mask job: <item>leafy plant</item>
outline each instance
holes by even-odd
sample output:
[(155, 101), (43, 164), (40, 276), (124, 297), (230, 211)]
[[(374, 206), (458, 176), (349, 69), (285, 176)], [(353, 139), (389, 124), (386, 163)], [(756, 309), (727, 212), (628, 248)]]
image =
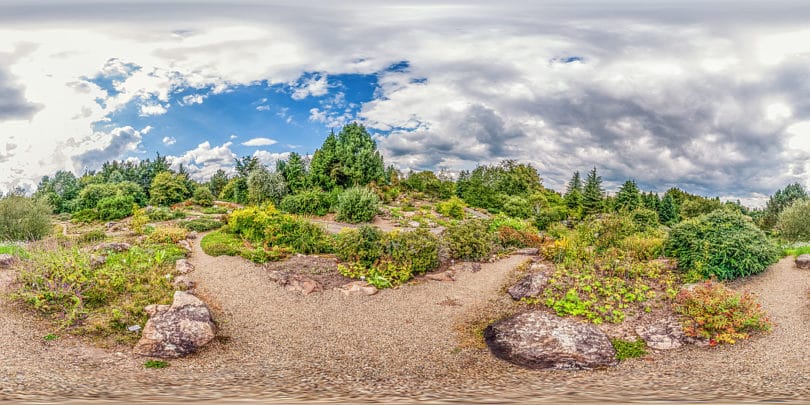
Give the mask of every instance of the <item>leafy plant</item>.
[(308, 215), (325, 215), (329, 209), (329, 194), (319, 190), (306, 190), (295, 194), (285, 196), (281, 201), (280, 209), (290, 213)]
[(199, 186), (195, 188), (195, 190), (192, 199), (193, 202), (203, 207), (212, 207), (214, 199), (214, 195), (208, 187), (204, 186)]
[(51, 217), (50, 219), (51, 209), (45, 202), (22, 196), (11, 195), (0, 199), (0, 241), (13, 240), (38, 240), (50, 234), (52, 230)]
[(201, 210), (202, 214), (212, 215), (221, 214), (225, 214), (228, 212), (228, 208), (220, 206), (214, 206), (210, 207), (206, 207)]
[(798, 199), (778, 214), (778, 218), (776, 224), (776, 229), (780, 231), (780, 236), (789, 241), (810, 241), (810, 199)]
[(165, 368), (169, 366), (169, 364), (167, 361), (159, 360), (148, 360), (144, 363), (144, 367), (148, 369), (161, 369)]
[(75, 223), (90, 223), (99, 219), (98, 212), (94, 209), (83, 209), (78, 211), (71, 214), (71, 221)]
[(384, 234), (378, 228), (368, 225), (364, 225), (357, 229), (348, 228), (344, 228), (337, 236), (335, 244), (335, 253), (339, 259), (345, 262), (359, 263), (363, 268), (368, 268), (375, 264), (383, 255), (383, 242)]
[(100, 229), (94, 229), (80, 234), (79, 239), (80, 242), (88, 243), (93, 242), (100, 241), (106, 238), (106, 235), (104, 231)]
[(145, 232), (145, 225), (149, 222), (149, 218), (147, 214), (147, 210), (144, 208), (138, 208), (135, 206), (133, 206), (133, 210), (132, 217), (130, 220), (130, 226), (135, 233), (142, 236)]
[(135, 204), (135, 200), (132, 196), (116, 195), (114, 196), (102, 198), (97, 205), (98, 218), (102, 220), (116, 220), (124, 218), (132, 214), (133, 206)]
[(634, 341), (629, 341), (621, 339), (611, 339), (611, 342), (616, 352), (616, 356), (619, 361), (622, 361), (631, 358), (636, 358), (644, 356), (647, 354), (645, 341), (641, 339), (638, 339)]
[(58, 335), (52, 333), (46, 334), (48, 335), (43, 336), (43, 340), (47, 342), (53, 341), (57, 339), (58, 339)]
[(769, 265), (775, 262), (779, 256), (779, 250), (751, 220), (739, 213), (726, 210), (719, 210), (680, 223), (672, 228), (665, 246), (665, 253), (678, 259), (679, 267), (686, 271), (693, 270), (704, 278), (715, 277), (722, 280), (733, 279), (761, 272)]
[(236, 235), (220, 231), (214, 231), (206, 235), (201, 239), (200, 244), (203, 251), (210, 256), (219, 256), (223, 255), (234, 256), (238, 256), (244, 247), (243, 241)]
[(439, 266), (439, 242), (438, 237), (429, 231), (421, 228), (415, 230), (406, 232), (394, 231), (389, 232), (385, 235), (383, 243), (384, 247), (384, 253), (387, 261), (401, 272), (405, 270), (411, 274), (421, 274), (434, 269)]
[(728, 289), (720, 283), (708, 281), (694, 286), (692, 290), (684, 289), (677, 295), (674, 309), (680, 314), (685, 315), (684, 330), (687, 335), (709, 339), (710, 344), (725, 343), (733, 344), (738, 340), (747, 338), (752, 333), (758, 331), (769, 331), (772, 325), (756, 300), (754, 296), (747, 292), (739, 294)]
[(350, 223), (369, 222), (376, 216), (379, 210), (380, 204), (378, 196), (367, 187), (353, 187), (346, 190), (338, 196), (336, 208), (337, 215), (336, 218), (339, 221), (345, 221)]
[(455, 259), (472, 260), (481, 260), (487, 258), (492, 254), (496, 242), (495, 236), (490, 230), (490, 226), (489, 221), (480, 219), (468, 219), (457, 224), (453, 224), (446, 228), (443, 234), (443, 239), (449, 250), (451, 257)]
[(166, 221), (176, 219), (181, 219), (186, 217), (186, 215), (183, 211), (177, 210), (171, 210), (166, 207), (158, 207), (147, 210), (147, 215), (150, 221)]
[(203, 232), (219, 228), (223, 226), (223, 223), (217, 220), (208, 218), (198, 218), (193, 220), (183, 221), (178, 225), (189, 230), (199, 232)]
[(447, 200), (436, 203), (436, 211), (442, 215), (451, 218), (459, 220), (464, 218), (466, 204), (459, 197), (454, 196)]
[(176, 243), (181, 240), (186, 239), (188, 233), (186, 229), (181, 228), (177, 227), (169, 226), (167, 227), (156, 227), (152, 233), (148, 235), (147, 240), (157, 243)]

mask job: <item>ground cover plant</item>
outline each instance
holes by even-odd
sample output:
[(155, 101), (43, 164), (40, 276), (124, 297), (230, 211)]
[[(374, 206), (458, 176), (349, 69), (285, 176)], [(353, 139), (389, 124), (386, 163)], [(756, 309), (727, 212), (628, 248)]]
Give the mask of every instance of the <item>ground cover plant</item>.
[(178, 222), (180, 226), (187, 229), (191, 231), (202, 232), (217, 229), (223, 226), (222, 222), (218, 220), (209, 218), (197, 218), (191, 220)]

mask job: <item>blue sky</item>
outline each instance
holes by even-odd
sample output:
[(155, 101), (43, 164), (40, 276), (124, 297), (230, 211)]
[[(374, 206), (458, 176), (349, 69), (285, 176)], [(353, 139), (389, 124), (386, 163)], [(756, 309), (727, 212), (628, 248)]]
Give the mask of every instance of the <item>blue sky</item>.
[(810, 83), (805, 79), (810, 68), (810, 3), (780, 0), (765, 3), (752, 1), (608, 2), (578, 1), (370, 1), (343, 2), (275, 0), (206, 1), (81, 1), (33, 0), (0, 2), (0, 192), (18, 186), (32, 190), (43, 175), (97, 168), (104, 160), (152, 158), (157, 151), (202, 181), (218, 169), (233, 170), (233, 158), (252, 154), (270, 165), (290, 152), (311, 153), (330, 131), (352, 120), (364, 124), (375, 137), (386, 162), (402, 169), (462, 170), (511, 158), (534, 164), (548, 187), (562, 190), (573, 172), (597, 168), (611, 191), (631, 177), (645, 190), (661, 192), (672, 186), (760, 207), (770, 194), (794, 181), (810, 186)]

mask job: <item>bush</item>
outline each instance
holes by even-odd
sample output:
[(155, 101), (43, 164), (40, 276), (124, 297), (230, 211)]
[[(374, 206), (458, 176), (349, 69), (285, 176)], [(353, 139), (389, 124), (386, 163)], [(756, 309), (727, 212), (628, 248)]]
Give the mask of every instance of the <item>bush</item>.
[(90, 223), (99, 219), (97, 211), (94, 209), (83, 209), (71, 214), (71, 221), (74, 223)]
[(638, 208), (630, 212), (630, 217), (635, 226), (637, 230), (642, 232), (653, 229), (657, 229), (659, 226), (659, 220), (657, 212), (649, 209), (643, 208)]
[(148, 235), (147, 240), (156, 243), (176, 243), (181, 240), (186, 239), (187, 235), (187, 230), (182, 228), (176, 227), (157, 227), (152, 233)]
[(386, 234), (384, 238), (385, 254), (392, 264), (406, 268), (410, 274), (421, 274), (434, 269), (439, 266), (439, 242), (438, 237), (426, 229), (422, 228), (407, 232), (393, 231)]
[(625, 238), (619, 243), (619, 247), (626, 252), (634, 259), (641, 261), (651, 260), (660, 257), (663, 253), (666, 239), (662, 236), (646, 234), (635, 234)]
[(45, 202), (22, 196), (11, 195), (0, 199), (0, 241), (5, 240), (38, 240), (51, 233), (52, 229), (51, 218), (50, 219), (51, 210), (50, 206)]
[(297, 253), (308, 254), (326, 253), (332, 251), (332, 244), (329, 236), (324, 227), (318, 224), (314, 224), (307, 220), (302, 218), (297, 218), (290, 215), (283, 214), (279, 214), (270, 222), (265, 230), (265, 242), (273, 246), (277, 246), (288, 247)]
[(546, 230), (552, 225), (564, 220), (568, 218), (569, 212), (568, 208), (564, 206), (551, 206), (542, 208), (534, 217), (534, 226), (541, 230)]
[(130, 196), (117, 195), (115, 196), (102, 198), (97, 205), (98, 218), (102, 220), (116, 220), (124, 218), (132, 214), (133, 206), (135, 203), (135, 199)]
[(208, 218), (200, 218), (192, 220), (184, 221), (179, 223), (180, 226), (189, 230), (199, 232), (203, 232), (219, 228), (223, 226), (223, 223), (217, 220)]
[(336, 208), (338, 221), (343, 221), (351, 223), (370, 222), (376, 215), (379, 209), (379, 199), (375, 193), (366, 187), (353, 187), (348, 189), (339, 195)]
[(465, 210), (466, 204), (459, 198), (453, 195), (449, 200), (436, 203), (436, 211), (440, 214), (447, 217), (455, 219), (463, 219), (465, 214)]
[(133, 212), (132, 217), (130, 221), (130, 225), (132, 229), (136, 234), (140, 235), (144, 234), (146, 225), (149, 221), (146, 208), (138, 208), (133, 206)]
[(194, 203), (203, 207), (212, 207), (214, 199), (214, 195), (208, 187), (204, 186), (199, 186), (195, 189), (192, 200)]
[(497, 235), (500, 246), (507, 248), (513, 247), (520, 248), (540, 248), (543, 244), (543, 239), (537, 232), (532, 230), (519, 231), (507, 226), (503, 226), (497, 230)]
[(636, 358), (641, 357), (647, 354), (645, 341), (641, 339), (637, 339), (636, 341), (630, 341), (619, 339), (611, 339), (611, 342), (616, 352), (616, 357), (620, 362), (629, 358)]
[(306, 190), (295, 194), (286, 196), (281, 200), (280, 209), (290, 213), (308, 215), (317, 215), (321, 216), (327, 213), (329, 209), (328, 194), (322, 191), (316, 190)]
[(181, 219), (186, 217), (186, 215), (183, 211), (175, 210), (171, 210), (165, 207), (160, 207), (156, 208), (151, 208), (147, 210), (147, 215), (150, 221), (166, 221), (176, 219)]
[(228, 208), (219, 206), (214, 206), (210, 207), (202, 208), (201, 212), (204, 214), (210, 215), (225, 214), (228, 212)]
[(481, 260), (489, 257), (494, 250), (495, 240), (494, 234), (489, 229), (489, 221), (481, 219), (470, 219), (447, 227), (443, 234), (444, 240), (449, 250), (451, 257), (455, 259), (470, 260)]
[(100, 229), (96, 229), (83, 233), (79, 237), (79, 241), (85, 243), (100, 241), (105, 239), (106, 235), (104, 231)]
[(691, 291), (685, 289), (680, 292), (676, 298), (675, 310), (687, 318), (684, 323), (684, 330), (687, 335), (709, 339), (710, 344), (725, 343), (735, 343), (735, 341), (749, 337), (750, 333), (758, 331), (769, 331), (772, 325), (756, 301), (755, 297), (748, 293), (738, 294), (726, 288), (721, 284), (707, 281), (694, 287)]
[(152, 181), (149, 192), (151, 204), (165, 206), (171, 205), (185, 200), (191, 194), (186, 185), (186, 178), (181, 174), (173, 174), (167, 171), (164, 171), (157, 174)]
[(219, 256), (223, 255), (234, 256), (239, 255), (244, 245), (241, 239), (235, 235), (221, 231), (215, 231), (206, 235), (201, 239), (200, 244), (203, 251), (210, 256)]
[(265, 240), (266, 230), (275, 216), (279, 215), (278, 211), (273, 205), (268, 203), (260, 207), (250, 207), (234, 210), (228, 217), (228, 231), (238, 234), (247, 239), (254, 242), (259, 242)]
[(776, 227), (779, 230), (782, 237), (789, 241), (810, 241), (810, 200), (806, 199), (801, 199), (794, 202), (787, 208), (782, 211), (778, 216)]
[(779, 258), (779, 250), (750, 219), (737, 212), (718, 210), (680, 223), (673, 227), (665, 246), (665, 254), (678, 259), (680, 268), (697, 274), (704, 278), (716, 277), (722, 280), (733, 279), (761, 272)]
[(369, 225), (364, 225), (357, 229), (345, 228), (337, 235), (335, 246), (335, 253), (339, 259), (345, 262), (352, 262), (360, 264), (363, 268), (370, 268), (383, 256), (383, 243), (384, 233), (377, 228)]
[(509, 216), (523, 219), (528, 218), (532, 215), (532, 207), (527, 199), (519, 196), (504, 196), (502, 208), (502, 212)]

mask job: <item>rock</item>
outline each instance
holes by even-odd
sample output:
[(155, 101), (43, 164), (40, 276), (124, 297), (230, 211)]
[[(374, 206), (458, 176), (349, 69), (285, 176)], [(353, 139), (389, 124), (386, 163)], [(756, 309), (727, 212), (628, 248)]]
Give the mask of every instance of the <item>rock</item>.
[(192, 252), (192, 248), (189, 242), (190, 241), (183, 239), (185, 240), (180, 240), (177, 244), (188, 252)]
[(493, 355), (503, 360), (532, 369), (556, 369), (560, 370), (600, 368), (614, 366), (618, 363), (615, 351), (608, 336), (594, 325), (586, 323), (581, 323), (541, 311), (530, 311), (497, 322), (487, 327), (484, 332), (484, 338)]
[(379, 290), (377, 288), (363, 281), (354, 281), (356, 282), (351, 282), (344, 285), (339, 288), (345, 295), (350, 296), (368, 296), (376, 294)]
[(141, 338), (132, 351), (137, 355), (161, 358), (175, 358), (182, 357), (195, 352), (214, 338), (216, 329), (209, 309), (200, 299), (186, 292), (176, 291), (174, 295), (174, 300), (171, 306), (159, 305), (150, 305), (146, 309), (150, 317), (145, 326)]
[(422, 225), (419, 222), (415, 221), (409, 221), (408, 224), (409, 227), (416, 228), (418, 228)]
[(313, 292), (319, 292), (323, 291), (322, 285), (316, 281), (310, 278), (297, 274), (289, 273), (275, 270), (268, 272), (268, 277), (275, 282), (289, 291), (296, 291), (300, 292), (304, 295), (307, 295)]
[(182, 275), (177, 277), (173, 280), (172, 285), (176, 288), (186, 290), (190, 290), (196, 288), (196, 283), (187, 276)]
[(522, 248), (524, 249), (519, 249), (515, 251), (515, 254), (521, 255), (525, 255), (534, 256), (539, 254), (539, 249), (537, 248)]
[(548, 275), (544, 272), (529, 274), (516, 284), (508, 288), (507, 293), (515, 300), (520, 300), (524, 298), (535, 298), (540, 296), (548, 282)]
[(795, 260), (796, 266), (801, 269), (806, 269), (810, 268), (810, 254), (803, 254), (798, 256)]
[(0, 254), (0, 268), (8, 268), (12, 266), (16, 263), (16, 259), (13, 255), (9, 254)]
[(180, 274), (186, 274), (191, 272), (195, 270), (192, 264), (186, 259), (180, 259), (176, 261), (175, 266), (176, 271)]
[(92, 250), (95, 251), (106, 250), (110, 250), (116, 252), (121, 252), (129, 250), (132, 246), (128, 243), (124, 242), (104, 242), (106, 243), (101, 243), (95, 246)]
[(91, 254), (90, 257), (90, 264), (92, 267), (96, 267), (104, 265), (106, 262), (107, 257), (103, 255), (99, 255)]
[(425, 276), (426, 279), (436, 281), (455, 281), (454, 273), (451, 269), (446, 271), (437, 273), (427, 273)]
[(648, 347), (658, 350), (669, 350), (678, 348), (682, 346), (685, 335), (683, 330), (677, 319), (671, 318), (665, 318), (654, 324), (637, 326), (634, 331), (645, 341)]
[(195, 231), (192, 231), (187, 234), (186, 239), (192, 240), (197, 239), (198, 235), (199, 234)]

